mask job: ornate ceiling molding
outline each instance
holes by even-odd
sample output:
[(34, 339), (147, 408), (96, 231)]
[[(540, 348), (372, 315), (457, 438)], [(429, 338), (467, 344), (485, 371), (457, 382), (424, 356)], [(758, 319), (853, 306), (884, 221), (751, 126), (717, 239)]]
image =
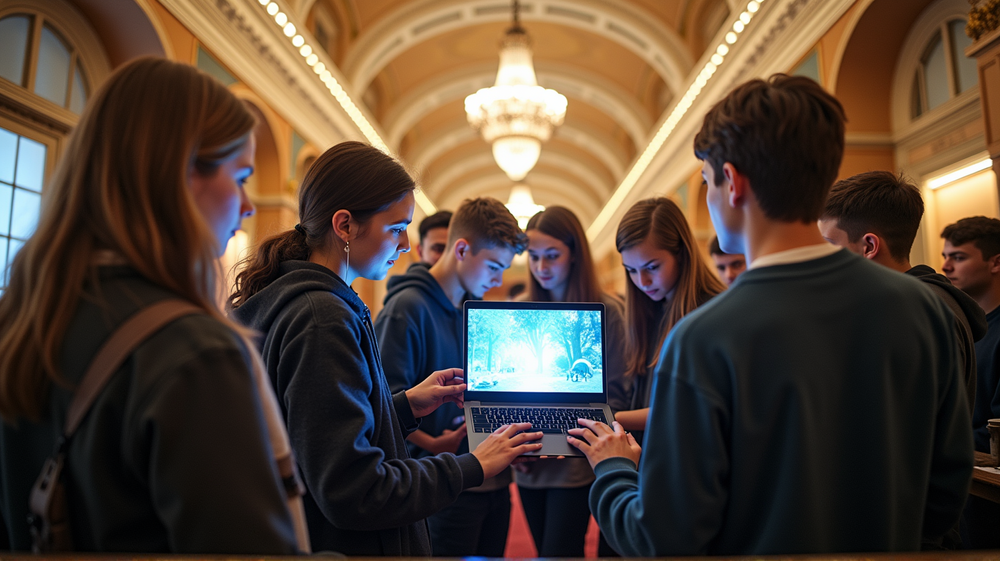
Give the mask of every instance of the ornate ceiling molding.
[[(555, 131), (553, 138), (561, 140), (573, 145), (590, 154), (611, 173), (617, 181), (624, 173), (624, 163), (628, 158), (621, 148), (610, 143), (605, 135), (593, 131), (564, 124)], [(482, 142), (478, 134), (465, 123), (456, 123), (454, 127), (448, 129), (438, 135), (420, 143), (421, 148), (407, 155), (405, 161), (415, 174), (419, 174), (425, 170), (444, 154), (457, 147), (470, 142)], [(484, 149), (489, 147), (483, 143)]]
[[(652, 121), (642, 106), (636, 102), (634, 96), (615, 84), (593, 73), (562, 64), (538, 63), (535, 68), (540, 86), (553, 89), (570, 98), (568, 114), (573, 111), (573, 101), (582, 101), (608, 116), (628, 134), (635, 146), (643, 146), (648, 140)], [(489, 63), (467, 68), (463, 68), (434, 79), (399, 99), (387, 112), (382, 124), (386, 132), (386, 142), (390, 147), (397, 148), (405, 135), (425, 116), (445, 105), (462, 99), (481, 88), (492, 86), (496, 76), (496, 63)]]
[[(579, 186), (561, 177), (542, 172), (533, 171), (526, 183), (530, 186), (535, 202), (546, 206), (557, 205), (563, 206), (573, 211), (584, 225), (594, 219), (601, 205), (583, 197), (572, 196), (579, 190)], [(446, 209), (455, 209), (465, 198), (484, 196), (490, 196), (506, 202), (513, 182), (500, 172), (469, 181), (458, 188), (450, 191), (439, 200), (439, 207)]]
[[(659, 22), (656, 17), (631, 4), (617, 3), (612, 10), (601, 0), (529, 0), (521, 6), (521, 22), (546, 22), (582, 29), (606, 38), (626, 48), (648, 63), (674, 93), (692, 67), (692, 58), (685, 43), (675, 31)], [(372, 80), (400, 53), (430, 38), (455, 29), (491, 22), (510, 20), (510, 3), (505, 0), (425, 0), (414, 5), (405, 5), (382, 19), (357, 40), (345, 57), (343, 68), (356, 92), (365, 92)]]
[[(538, 165), (555, 167), (573, 176), (563, 178), (576, 184), (575, 192), (586, 196), (599, 206), (608, 198), (613, 186), (601, 181), (592, 168), (573, 158), (549, 149), (542, 152)], [(423, 184), (423, 188), (430, 198), (440, 199), (450, 192), (458, 180), (479, 170), (499, 171), (491, 153), (484, 153), (479, 155), (461, 159), (434, 176), (432, 180)], [(524, 181), (530, 185), (535, 173), (533, 169)]]
[[(281, 31), (254, 0), (159, 0), (205, 47), (294, 127), (297, 132), (317, 146), (324, 147), (347, 139), (366, 140), (358, 129)], [(330, 71), (343, 84), (344, 79), (325, 53), (317, 53)], [(276, 0), (286, 13), (293, 13), (282, 0)], [(372, 118), (368, 117), (373, 126), (377, 126)]]

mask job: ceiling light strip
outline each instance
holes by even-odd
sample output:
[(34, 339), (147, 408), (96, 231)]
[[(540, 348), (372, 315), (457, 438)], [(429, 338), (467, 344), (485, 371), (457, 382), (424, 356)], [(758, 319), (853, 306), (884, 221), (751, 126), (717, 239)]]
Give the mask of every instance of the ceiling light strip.
[(989, 157), (969, 165), (950, 173), (934, 178), (928, 181), (928, 187), (933, 190), (947, 185), (974, 174), (992, 167), (993, 161)]
[[(280, 6), (272, 0), (257, 0), (261, 6), (301, 56), (306, 64), (312, 68), (317, 77), (324, 85), (370, 144), (387, 154), (392, 155), (392, 152), (343, 87), (327, 68), (325, 63), (319, 60), (319, 49), (314, 49), (303, 35), (297, 32), (297, 27), (290, 21), (290, 17), (282, 11)], [(436, 207), (423, 191), (418, 189), (415, 194), (416, 201), (424, 212), (429, 215), (437, 211)]]
[(721, 65), (742, 33), (756, 14), (765, 0), (752, 0), (746, 5), (746, 10), (737, 17), (732, 26), (693, 82), (655, 134), (588, 229), (587, 233), (590, 240), (594, 241), (614, 215), (616, 210), (625, 200), (680, 121), (698, 97), (710, 79)]

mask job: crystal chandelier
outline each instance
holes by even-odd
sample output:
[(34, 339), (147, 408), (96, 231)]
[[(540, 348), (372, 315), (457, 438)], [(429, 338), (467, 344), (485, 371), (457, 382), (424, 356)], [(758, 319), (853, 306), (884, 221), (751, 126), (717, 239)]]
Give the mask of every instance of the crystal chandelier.
[(512, 181), (521, 181), (535, 165), (540, 155), (541, 142), (549, 140), (554, 128), (563, 123), (567, 105), (566, 97), (553, 90), (538, 86), (533, 66), (530, 38), (519, 22), (519, 2), (514, 0), (513, 11), (513, 24), (501, 42), (499, 67), (494, 87), (481, 89), (465, 98), (465, 109), (469, 123), (491, 144), (494, 158), (498, 165)]
[(517, 220), (519, 226), (523, 231), (527, 226), (528, 222), (532, 216), (545, 209), (544, 206), (535, 204), (529, 187), (524, 184), (517, 184), (512, 187), (508, 202), (505, 206)]

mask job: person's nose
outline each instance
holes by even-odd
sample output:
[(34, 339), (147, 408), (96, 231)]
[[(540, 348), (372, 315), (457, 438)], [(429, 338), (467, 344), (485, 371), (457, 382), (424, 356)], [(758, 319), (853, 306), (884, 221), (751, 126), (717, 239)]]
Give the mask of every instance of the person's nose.
[(411, 244), (408, 236), (404, 234), (402, 237), (402, 240), (398, 247), (398, 251), (401, 253), (405, 253), (410, 252), (411, 248)]
[(497, 273), (492, 277), (491, 281), (491, 285), (494, 287), (498, 287), (502, 285), (502, 273)]
[(953, 265), (951, 261), (951, 260), (946, 258), (942, 266), (942, 271), (948, 273), (946, 272), (951, 272), (953, 269)]
[(640, 287), (644, 289), (650, 286), (652, 281), (652, 277), (649, 272), (641, 271), (639, 273), (639, 281)]
[(256, 209), (254, 204), (250, 199), (246, 191), (242, 189), (241, 194), (241, 199), (240, 214), (242, 218), (247, 218), (255, 214)]

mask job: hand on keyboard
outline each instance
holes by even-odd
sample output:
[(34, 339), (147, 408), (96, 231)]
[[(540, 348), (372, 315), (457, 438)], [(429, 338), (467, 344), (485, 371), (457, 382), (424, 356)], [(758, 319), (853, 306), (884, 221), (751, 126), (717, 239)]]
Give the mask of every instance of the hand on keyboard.
[(531, 423), (515, 423), (510, 425), (503, 425), (495, 431), (471, 453), (481, 462), (485, 478), (490, 478), (496, 476), (512, 463), (514, 459), (523, 454), (541, 449), (542, 445), (538, 440), (543, 436), (541, 432), (527, 432), (531, 427)]

